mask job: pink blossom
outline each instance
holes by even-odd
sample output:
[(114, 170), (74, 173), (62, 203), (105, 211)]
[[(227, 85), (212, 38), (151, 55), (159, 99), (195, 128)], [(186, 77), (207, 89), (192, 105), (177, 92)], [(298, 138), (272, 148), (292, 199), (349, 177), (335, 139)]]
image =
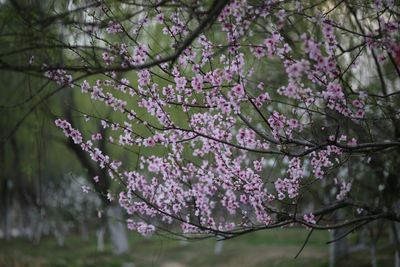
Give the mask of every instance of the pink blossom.
[(316, 224), (316, 222), (314, 214), (310, 213), (306, 214), (304, 214), (303, 218), (305, 222), (309, 223), (310, 224)]
[(113, 34), (114, 33), (124, 32), (123, 31), (123, 30), (120, 24), (117, 22), (110, 21), (107, 28), (106, 29), (107, 33)]

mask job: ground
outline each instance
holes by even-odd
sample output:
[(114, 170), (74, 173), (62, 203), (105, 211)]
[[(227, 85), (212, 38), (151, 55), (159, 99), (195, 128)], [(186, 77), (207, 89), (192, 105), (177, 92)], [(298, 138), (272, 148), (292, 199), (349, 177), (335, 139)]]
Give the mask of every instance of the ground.
[[(215, 241), (211, 239), (189, 242), (176, 241), (157, 236), (147, 239), (141, 237), (135, 234), (130, 234), (131, 251), (125, 255), (115, 256), (111, 253), (111, 248), (108, 243), (104, 252), (97, 252), (94, 238), (84, 243), (79, 236), (72, 236), (67, 239), (64, 247), (59, 247), (53, 238), (44, 238), (39, 246), (25, 240), (15, 240), (8, 242), (0, 239), (0, 267), (90, 267), (94, 266), (127, 267), (212, 267), (289, 267), (296, 266), (319, 267), (328, 266), (328, 252), (329, 246), (325, 244), (329, 239), (329, 234), (325, 232), (315, 232), (298, 259), (293, 259), (303, 243), (308, 232), (306, 229), (280, 229), (250, 234), (224, 242), (221, 254), (214, 255)], [(362, 252), (342, 260), (343, 266), (370, 266), (368, 252)], [(379, 266), (393, 266), (392, 257), (384, 253), (379, 253)]]

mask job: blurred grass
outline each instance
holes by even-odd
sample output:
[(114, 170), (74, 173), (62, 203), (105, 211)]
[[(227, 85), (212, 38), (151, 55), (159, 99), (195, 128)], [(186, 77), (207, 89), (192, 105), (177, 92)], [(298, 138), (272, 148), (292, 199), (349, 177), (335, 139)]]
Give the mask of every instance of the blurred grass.
[[(131, 249), (127, 254), (117, 256), (113, 255), (108, 241), (103, 252), (97, 252), (95, 237), (86, 242), (81, 241), (80, 236), (72, 236), (67, 238), (63, 247), (58, 246), (53, 238), (44, 238), (38, 246), (26, 240), (14, 240), (7, 242), (0, 239), (0, 267), (90, 267), (94, 266), (127, 267), (147, 267), (151, 266), (170, 267), (204, 267), (208, 266), (225, 267), (290, 267), (294, 266), (323, 267), (328, 266), (328, 247), (325, 243), (328, 239), (328, 232), (315, 232), (299, 258), (293, 259), (304, 241), (308, 231), (304, 229), (277, 229), (249, 234), (230, 240), (224, 241), (222, 253), (218, 255), (214, 255), (215, 240), (211, 239), (186, 242), (172, 240), (157, 236), (147, 239), (133, 233), (129, 234)], [(368, 252), (362, 252), (343, 260), (343, 266), (370, 266)], [(384, 255), (379, 258), (379, 266), (392, 266), (392, 258)]]

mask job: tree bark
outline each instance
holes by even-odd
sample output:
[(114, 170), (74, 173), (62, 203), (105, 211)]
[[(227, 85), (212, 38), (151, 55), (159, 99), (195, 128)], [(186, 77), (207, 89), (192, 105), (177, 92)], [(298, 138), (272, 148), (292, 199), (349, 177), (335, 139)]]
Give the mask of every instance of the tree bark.
[[(329, 255), (329, 267), (334, 267), (339, 266), (338, 263), (339, 260), (348, 254), (348, 243), (346, 237), (335, 242), (330, 244)], [(334, 229), (330, 232), (330, 236), (331, 240), (337, 239), (339, 237), (347, 230), (343, 229), (339, 228), (340, 229)]]
[(126, 232), (126, 225), (121, 222), (122, 218), (122, 212), (120, 207), (111, 205), (106, 208), (107, 219), (107, 223), (114, 254), (119, 255), (128, 252), (129, 248), (129, 245)]
[(100, 227), (96, 232), (97, 242), (97, 251), (99, 252), (103, 252), (104, 250), (104, 241), (105, 229), (104, 227)]

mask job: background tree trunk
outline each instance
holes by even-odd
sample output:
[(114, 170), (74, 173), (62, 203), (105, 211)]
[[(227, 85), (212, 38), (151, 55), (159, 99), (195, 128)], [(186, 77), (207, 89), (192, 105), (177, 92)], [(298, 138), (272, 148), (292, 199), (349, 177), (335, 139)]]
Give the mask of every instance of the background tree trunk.
[(97, 242), (97, 251), (99, 252), (103, 252), (104, 250), (104, 241), (105, 229), (102, 225), (96, 232)]
[(111, 244), (112, 242), (113, 252), (118, 255), (125, 253), (129, 250), (129, 245), (126, 232), (126, 225), (121, 222), (122, 218), (122, 212), (120, 207), (111, 205), (106, 208), (107, 220), (108, 229), (110, 234)]
[[(348, 254), (348, 250), (349, 248), (348, 243), (346, 237), (330, 244), (329, 253), (329, 267), (338, 267), (338, 261), (342, 258)], [(342, 229), (341, 228), (337, 229), (333, 229), (330, 233), (330, 239), (333, 240), (339, 238), (342, 234), (346, 232), (346, 229)], [(337, 219), (341, 218), (340, 217), (340, 213), (337, 213), (336, 218)]]

